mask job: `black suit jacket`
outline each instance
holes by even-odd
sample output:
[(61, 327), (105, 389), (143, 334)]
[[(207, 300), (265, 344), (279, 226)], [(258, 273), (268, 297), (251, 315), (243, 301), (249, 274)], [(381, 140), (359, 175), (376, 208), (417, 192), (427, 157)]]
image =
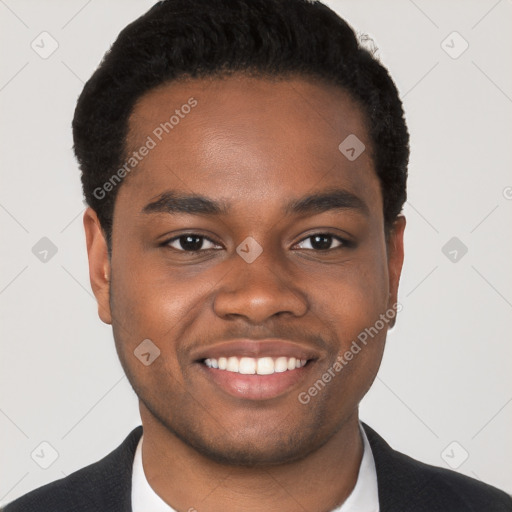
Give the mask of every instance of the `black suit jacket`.
[[(448, 470), (424, 464), (394, 450), (370, 427), (364, 425), (372, 450), (376, 465), (380, 506), (380, 512), (512, 512), (512, 498), (502, 491), (476, 480)], [(132, 467), (136, 447), (142, 434), (142, 425), (132, 431), (120, 446), (101, 460), (75, 472), (68, 476), (32, 491), (6, 506), (3, 512), (131, 512), (131, 489)]]

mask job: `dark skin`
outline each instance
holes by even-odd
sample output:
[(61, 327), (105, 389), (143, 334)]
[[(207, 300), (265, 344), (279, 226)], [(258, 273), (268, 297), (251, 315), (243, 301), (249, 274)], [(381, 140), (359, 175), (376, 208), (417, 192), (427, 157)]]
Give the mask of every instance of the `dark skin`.
[[(222, 511), (327, 511), (343, 502), (354, 488), (362, 455), (362, 442), (358, 428), (358, 405), (376, 376), (383, 355), (387, 326), (307, 405), (299, 403), (298, 394), (312, 386), (363, 331), (396, 302), (403, 257), (404, 217), (398, 216), (386, 238), (380, 184), (373, 165), (371, 143), (361, 109), (342, 89), (303, 78), (289, 78), (280, 82), (236, 76), (227, 79), (197, 80), (162, 86), (142, 96), (131, 115), (129, 140), (134, 149), (191, 96), (199, 104), (147, 155), (136, 171), (120, 186), (115, 204), (111, 259), (95, 211), (88, 209), (84, 217), (92, 287), (98, 301), (100, 319), (112, 325), (118, 354), (139, 400), (143, 429), (143, 465), (148, 481), (158, 495), (177, 510)], [(248, 400), (228, 395), (207, 377), (194, 357), (201, 350), (227, 339), (240, 338), (281, 338), (310, 348), (314, 355), (304, 379), (274, 398), (263, 400)], [(193, 213), (145, 212), (144, 207), (170, 191), (226, 202), (228, 213)], [(296, 213), (284, 210), (290, 201), (336, 189), (359, 199), (337, 207)], [(367, 149), (352, 163), (340, 153), (337, 145), (352, 133), (365, 143)], [(144, 366), (132, 353), (142, 340), (150, 338), (162, 352), (152, 365)], [(237, 246), (250, 235), (264, 250), (250, 265), (236, 253)], [(175, 238), (186, 233), (206, 237), (197, 251)], [(321, 248), (310, 236), (328, 233)]]

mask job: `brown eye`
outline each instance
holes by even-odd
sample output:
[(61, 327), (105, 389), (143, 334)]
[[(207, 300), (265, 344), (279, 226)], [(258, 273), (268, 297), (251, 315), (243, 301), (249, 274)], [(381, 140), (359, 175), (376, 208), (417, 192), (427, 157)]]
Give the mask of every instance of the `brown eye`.
[(179, 251), (194, 252), (202, 250), (206, 250), (213, 249), (221, 247), (220, 246), (206, 237), (200, 235), (194, 234), (185, 234), (174, 238), (165, 243), (170, 247)]
[[(330, 250), (349, 245), (347, 241), (337, 236), (327, 233), (319, 233), (317, 234), (311, 235), (306, 238), (298, 244), (299, 248), (303, 249), (321, 251), (325, 251)], [(332, 248), (333, 241), (337, 244)]]

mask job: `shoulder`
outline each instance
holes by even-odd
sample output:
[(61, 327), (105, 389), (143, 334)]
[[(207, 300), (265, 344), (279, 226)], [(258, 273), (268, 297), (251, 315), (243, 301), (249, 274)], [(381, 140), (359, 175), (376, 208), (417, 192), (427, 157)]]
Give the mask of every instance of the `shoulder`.
[(29, 492), (3, 508), (1, 512), (86, 512), (126, 510), (125, 505), (131, 501), (131, 478), (133, 459), (137, 444), (142, 434), (142, 427), (138, 426), (128, 435), (121, 445), (101, 460), (77, 471), (64, 478), (55, 481)]
[(401, 510), (414, 511), (433, 510), (451, 512), (512, 512), (512, 498), (504, 492), (480, 481), (450, 470), (426, 464), (394, 450), (374, 431), (368, 426), (364, 425), (372, 450), (375, 462), (381, 507), (381, 511), (392, 510), (396, 512)]

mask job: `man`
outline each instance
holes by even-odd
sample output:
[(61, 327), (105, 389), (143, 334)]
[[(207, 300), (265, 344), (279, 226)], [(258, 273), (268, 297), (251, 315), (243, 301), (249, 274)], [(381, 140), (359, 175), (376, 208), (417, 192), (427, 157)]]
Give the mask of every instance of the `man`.
[[(396, 88), (383, 66), (358, 44), (351, 28), (325, 5), (304, 0), (164, 0), (124, 30), (85, 87), (78, 102), (73, 125), (76, 154), (81, 166), (84, 192), (89, 205), (84, 217), (91, 281), (102, 321), (112, 325), (118, 356), (139, 400), (142, 422), (115, 451), (97, 463), (32, 492), (5, 507), (5, 511), (333, 511), (512, 511), (512, 499), (497, 489), (458, 474), (422, 464), (392, 450), (371, 428), (359, 422), (358, 405), (377, 375), (388, 329), (395, 323), (398, 287), (403, 259), (404, 218), (400, 213), (406, 197), (408, 134)], [(371, 338), (361, 336), (373, 328)]]

